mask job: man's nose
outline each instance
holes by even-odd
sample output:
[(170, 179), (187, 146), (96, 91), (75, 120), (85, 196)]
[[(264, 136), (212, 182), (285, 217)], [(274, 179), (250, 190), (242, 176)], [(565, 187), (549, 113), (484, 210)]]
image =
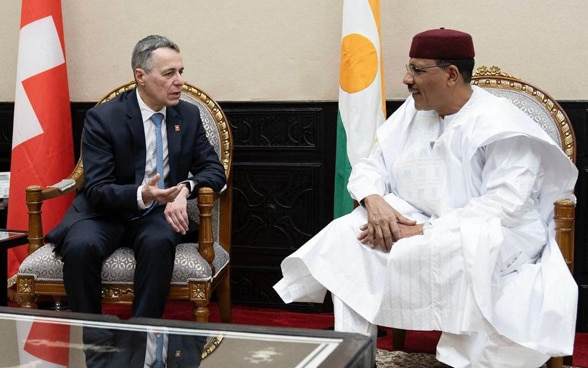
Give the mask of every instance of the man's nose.
[(179, 72), (177, 73), (176, 74), (176, 78), (175, 76), (174, 84), (178, 85), (183, 85), (184, 83), (183, 76)]
[(414, 84), (414, 79), (413, 75), (407, 72), (406, 72), (403, 78), (403, 83), (406, 85), (410, 85)]

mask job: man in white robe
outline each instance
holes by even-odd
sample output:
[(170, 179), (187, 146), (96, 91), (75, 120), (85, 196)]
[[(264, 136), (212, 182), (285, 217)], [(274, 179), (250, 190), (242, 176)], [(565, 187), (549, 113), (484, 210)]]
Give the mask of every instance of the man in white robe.
[(437, 29), (419, 33), (413, 38), (404, 82), (411, 95), (377, 132), (378, 141), (368, 158), (354, 166), (348, 185), (349, 192), (361, 205), (351, 213), (335, 220), (282, 262), (283, 279), (273, 287), (285, 302), (322, 302), (328, 289), (333, 295), (336, 330), (358, 332), (375, 336), (377, 325), (406, 329), (443, 331), (437, 349), (437, 359), (454, 367), (539, 367), (551, 356), (572, 355), (578, 291), (554, 238), (553, 203), (559, 198), (571, 197), (577, 174), (575, 166), (539, 126), (511, 103), (470, 85), (474, 62), (473, 43), (469, 34), (449, 29)]

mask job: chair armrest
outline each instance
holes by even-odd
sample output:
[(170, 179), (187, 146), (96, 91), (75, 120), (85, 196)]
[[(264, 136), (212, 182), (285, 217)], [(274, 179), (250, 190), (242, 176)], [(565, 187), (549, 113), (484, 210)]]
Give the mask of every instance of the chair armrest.
[(28, 225), (29, 237), (28, 254), (30, 254), (43, 245), (44, 241), (44, 236), (42, 222), (42, 206), (44, 201), (66, 195), (75, 191), (80, 188), (83, 184), (84, 179), (83, 174), (83, 165), (80, 158), (71, 174), (66, 178), (58, 183), (49, 186), (45, 188), (38, 185), (32, 185), (26, 188), (26, 203), (28, 210)]
[(575, 201), (568, 199), (559, 199), (554, 204), (555, 207), (554, 212), (555, 232), (556, 240), (568, 267), (573, 274), (574, 260), (574, 230), (575, 208)]
[(212, 263), (215, 257), (214, 246), (214, 236), (212, 220), (212, 214), (215, 200), (218, 198), (218, 194), (212, 188), (206, 187), (202, 187), (198, 189), (197, 200), (197, 204), (199, 211), (200, 220), (199, 225), (199, 232), (198, 236), (199, 242), (199, 252), (202, 256), (209, 264), (212, 270), (212, 274), (215, 274), (215, 270)]

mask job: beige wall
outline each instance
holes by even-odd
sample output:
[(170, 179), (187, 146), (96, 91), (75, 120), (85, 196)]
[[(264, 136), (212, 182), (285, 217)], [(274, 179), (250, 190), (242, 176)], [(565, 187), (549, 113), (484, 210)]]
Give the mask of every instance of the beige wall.
[[(199, 86), (220, 101), (281, 101), (338, 100), (339, 44), (341, 33), (341, 0), (109, 0), (62, 0), (71, 101), (95, 101), (111, 89), (131, 79), (130, 52), (136, 41), (146, 35), (156, 33), (168, 36), (179, 44), (184, 58), (186, 80)], [(382, 14), (382, 31), (387, 99), (403, 99), (407, 90), (401, 83), (411, 38), (416, 33), (426, 29), (441, 27), (460, 29), (472, 33), (476, 47), (476, 64), (496, 64), (545, 90), (558, 100), (588, 100), (588, 33), (584, 24), (588, 21), (588, 0), (517, 0), (478, 1), (474, 0), (381, 0)], [(0, 69), (0, 101), (13, 101), (21, 0), (2, 0), (0, 7)]]

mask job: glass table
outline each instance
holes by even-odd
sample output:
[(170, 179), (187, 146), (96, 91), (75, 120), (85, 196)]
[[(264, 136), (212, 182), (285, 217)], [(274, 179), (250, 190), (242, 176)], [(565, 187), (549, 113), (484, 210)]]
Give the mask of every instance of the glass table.
[(146, 357), (154, 358), (150, 336), (166, 336), (166, 358), (169, 366), (210, 368), (225, 367), (245, 368), (252, 367), (290, 368), (295, 367), (371, 368), (375, 366), (374, 348), (371, 340), (364, 335), (321, 330), (282, 328), (154, 319), (140, 319), (120, 320), (114, 316), (84, 314), (61, 311), (35, 310), (7, 307), (0, 307), (0, 367), (36, 366), (42, 362), (72, 367), (143, 367)]

